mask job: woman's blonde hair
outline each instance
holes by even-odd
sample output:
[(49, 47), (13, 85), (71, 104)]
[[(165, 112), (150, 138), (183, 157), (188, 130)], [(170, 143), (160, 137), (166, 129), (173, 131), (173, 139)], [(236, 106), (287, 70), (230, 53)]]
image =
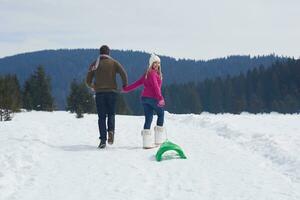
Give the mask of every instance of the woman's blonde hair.
[[(163, 78), (163, 77), (161, 69), (161, 65), (159, 63), (158, 69), (158, 73), (160, 77), (161, 81)], [(151, 71), (154, 63), (154, 61), (151, 66), (150, 65), (146, 71), (145, 76), (146, 80), (148, 75), (148, 74), (150, 71), (150, 69)]]

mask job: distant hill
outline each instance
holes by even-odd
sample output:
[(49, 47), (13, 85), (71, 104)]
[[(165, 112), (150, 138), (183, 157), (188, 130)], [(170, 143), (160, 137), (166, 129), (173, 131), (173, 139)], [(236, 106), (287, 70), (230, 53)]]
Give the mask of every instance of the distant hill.
[[(66, 104), (66, 97), (69, 92), (69, 87), (72, 80), (76, 79), (80, 80), (84, 79), (86, 74), (88, 65), (98, 56), (98, 49), (66, 49), (62, 50), (46, 50), (21, 54), (0, 59), (0, 74), (16, 74), (22, 84), (39, 65), (43, 66), (47, 74), (51, 77), (52, 83), (52, 91), (55, 98), (58, 109), (64, 109)], [(207, 61), (199, 60), (177, 59), (165, 56), (161, 56), (162, 68), (164, 75), (164, 84), (181, 83), (185, 83), (193, 81), (197, 82), (216, 77), (218, 76), (223, 77), (227, 75), (236, 75), (241, 73), (245, 73), (250, 69), (256, 68), (262, 65), (268, 67), (277, 60), (283, 60), (287, 58), (271, 55), (252, 57), (248, 56), (229, 56), (225, 58), (212, 59)], [(146, 70), (149, 57), (149, 54), (145, 52), (134, 51), (112, 50), (111, 56), (119, 61), (127, 71), (130, 83), (135, 80)]]

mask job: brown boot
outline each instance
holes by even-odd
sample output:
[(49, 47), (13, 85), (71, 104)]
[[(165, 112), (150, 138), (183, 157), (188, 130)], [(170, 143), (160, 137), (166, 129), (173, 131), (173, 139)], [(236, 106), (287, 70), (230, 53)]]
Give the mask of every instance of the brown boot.
[(112, 145), (114, 141), (114, 132), (113, 131), (109, 131), (108, 134), (108, 141), (107, 139), (108, 143), (108, 144)]

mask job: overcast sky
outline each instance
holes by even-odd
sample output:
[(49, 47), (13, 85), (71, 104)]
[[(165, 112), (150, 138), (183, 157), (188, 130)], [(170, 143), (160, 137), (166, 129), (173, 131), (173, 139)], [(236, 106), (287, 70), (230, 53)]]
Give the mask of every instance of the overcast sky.
[(141, 0), (21, 0), (0, 0), (0, 58), (20, 53), (45, 49), (78, 48), (98, 48), (103, 44), (109, 45), (112, 49), (139, 50), (179, 58), (201, 59), (205, 60), (218, 57), (225, 57), (229, 55), (260, 55), (272, 53), (299, 58), (300, 54), (300, 0), (225, 0), (221, 1), (213, 0), (149, 0), (145, 1)]

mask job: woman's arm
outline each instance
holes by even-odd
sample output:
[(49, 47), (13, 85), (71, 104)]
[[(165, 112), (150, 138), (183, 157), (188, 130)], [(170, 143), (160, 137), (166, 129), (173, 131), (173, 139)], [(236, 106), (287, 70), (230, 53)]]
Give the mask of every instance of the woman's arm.
[(144, 74), (139, 78), (141, 79), (139, 79), (133, 83), (125, 87), (123, 87), (123, 92), (127, 92), (126, 93), (134, 90), (140, 86), (143, 85), (145, 79), (145, 75)]

